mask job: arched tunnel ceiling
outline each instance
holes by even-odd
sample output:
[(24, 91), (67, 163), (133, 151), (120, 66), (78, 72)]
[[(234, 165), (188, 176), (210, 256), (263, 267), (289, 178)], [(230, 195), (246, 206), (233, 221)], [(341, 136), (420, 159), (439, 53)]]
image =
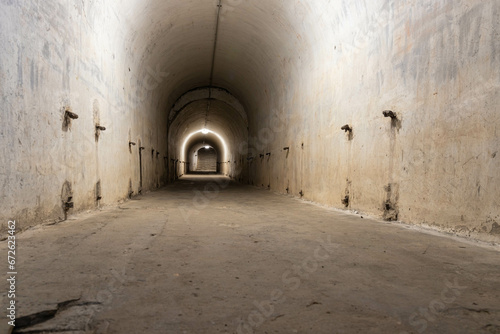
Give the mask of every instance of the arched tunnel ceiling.
[(199, 142), (200, 138), (196, 138), (199, 140), (194, 144), (190, 144), (187, 148), (188, 151), (197, 151), (201, 149), (205, 149), (207, 146), (209, 147), (219, 154), (222, 149), (219, 142), (210, 137), (207, 137), (200, 141)]
[(198, 137), (198, 141), (193, 144), (189, 145), (186, 149), (186, 160), (188, 161), (192, 158), (191, 154), (196, 154), (199, 150), (203, 149), (207, 146), (211, 146), (209, 147), (214, 150), (217, 156), (217, 160), (218, 162), (222, 162), (222, 157), (223, 159), (222, 153), (223, 149), (220, 143), (216, 140), (210, 137), (206, 137), (200, 142)]
[[(240, 100), (246, 109), (256, 109), (271, 98), (267, 92), (275, 90), (283, 81), (283, 76), (290, 75), (292, 69), (287, 67), (291, 57), (299, 57), (300, 50), (307, 47), (306, 17), (311, 18), (312, 6), (322, 7), (301, 2), (291, 3), (281, 0), (252, 1), (234, 0), (222, 0), (219, 18), (219, 25), (214, 67), (213, 85), (227, 89)], [(167, 111), (177, 99), (189, 90), (210, 85), (210, 77), (218, 8), (218, 0), (152, 1), (130, 0), (123, 5), (130, 31), (131, 47), (129, 51), (134, 63), (141, 65), (133, 70), (140, 72), (160, 72), (163, 79), (154, 93), (159, 107)]]
[(170, 111), (169, 116), (169, 122), (172, 122), (178, 116), (188, 109), (192, 103), (207, 99), (216, 100), (223, 102), (232, 110), (236, 111), (240, 116), (243, 121), (247, 124), (247, 115), (245, 110), (238, 99), (236, 98), (226, 90), (220, 88), (206, 87), (194, 89), (182, 95), (176, 102)]
[(198, 132), (193, 135), (185, 139), (180, 156), (182, 161), (189, 160), (189, 152), (193, 150), (196, 147), (200, 148), (206, 145), (214, 147), (217, 152), (219, 162), (220, 161), (225, 161), (227, 157), (227, 146), (224, 140), (215, 133), (210, 132), (206, 134)]
[[(219, 100), (214, 100), (202, 99), (190, 103), (183, 108), (181, 117), (176, 118), (172, 124), (171, 131), (172, 138), (179, 138), (194, 131), (202, 129), (206, 126), (210, 130), (214, 131), (226, 137), (237, 138), (246, 130), (246, 121), (239, 112), (224, 102)], [(210, 108), (206, 107), (210, 102)]]

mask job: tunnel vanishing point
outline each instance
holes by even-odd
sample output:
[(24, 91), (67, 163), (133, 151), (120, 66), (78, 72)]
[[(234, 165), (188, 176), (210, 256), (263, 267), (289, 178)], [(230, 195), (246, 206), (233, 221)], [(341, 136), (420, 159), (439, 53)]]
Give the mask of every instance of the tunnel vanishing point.
[(83, 334), (164, 333), (500, 333), (500, 293), (498, 257), (500, 241), (500, 0), (93, 0), (0, 0), (0, 247), (2, 276), (11, 271), (0, 291), (2, 312), (0, 333), (79, 333)]
[(0, 2), (1, 84), (1, 231), (5, 234), (8, 219), (16, 219), (21, 230), (43, 222), (60, 220), (70, 214), (112, 204), (161, 187), (185, 174), (207, 167), (236, 181), (323, 204), (488, 241), (498, 241), (500, 233), (499, 87), (500, 77), (500, 3), (496, 1), (425, 1), (417, 3), (402, 1), (248, 1), (244, 0), (168, 1), (22, 1), (5, 0)]

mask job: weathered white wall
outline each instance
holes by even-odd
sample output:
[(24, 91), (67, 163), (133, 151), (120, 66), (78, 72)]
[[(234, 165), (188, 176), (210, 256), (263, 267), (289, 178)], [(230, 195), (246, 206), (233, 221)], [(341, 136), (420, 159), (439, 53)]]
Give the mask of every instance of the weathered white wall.
[[(480, 237), (486, 240), (499, 240), (500, 206), (500, 161), (498, 156), (500, 121), (500, 3), (496, 1), (465, 1), (338, 1), (328, 5), (321, 1), (302, 3), (300, 13), (289, 7), (289, 22), (300, 20), (294, 27), (295, 48), (293, 52), (277, 51), (272, 58), (283, 60), (279, 78), (266, 87), (269, 100), (257, 105), (250, 113), (251, 136), (257, 136), (259, 129), (270, 126), (265, 120), (272, 109), (285, 123), (284, 131), (275, 131), (276, 137), (263, 151), (272, 151), (271, 160), (253, 163), (253, 182), (258, 185), (271, 183), (271, 188), (284, 193), (286, 188), (296, 196), (302, 190), (305, 198), (341, 208), (347, 190), (350, 198), (349, 208), (382, 216), (387, 199), (398, 212), (398, 219), (411, 223), (431, 225), (442, 229)], [(402, 122), (395, 127), (381, 113), (387, 109), (395, 111)], [(354, 128), (352, 140), (339, 128), (348, 123)], [(291, 146), (288, 158), (282, 150), (283, 146)]]
[[(102, 196), (101, 205), (113, 203), (128, 196), (130, 184), (136, 194), (139, 186), (138, 145), (129, 148), (129, 141), (139, 142), (150, 152), (152, 148), (166, 155), (166, 115), (155, 111), (142, 73), (138, 73), (133, 51), (126, 52), (128, 33), (117, 10), (117, 4), (101, 1), (2, 1), (0, 5), (0, 43), (2, 54), (0, 58), (1, 130), (0, 182), (1, 186), (0, 219), (3, 229), (9, 219), (16, 219), (21, 229), (48, 219), (55, 220), (64, 217), (61, 195), (65, 183), (71, 185), (74, 207), (70, 212), (96, 208), (96, 183), (100, 180)], [(154, 188), (166, 177), (163, 160), (152, 159), (150, 153), (144, 158), (144, 191)], [(66, 106), (79, 116), (68, 129), (63, 129), (63, 116)], [(95, 123), (107, 127), (95, 141)]]
[[(376, 215), (395, 218), (414, 224), (425, 224), (490, 240), (498, 240), (500, 173), (498, 151), (500, 63), (500, 4), (494, 0), (431, 0), (419, 1), (371, 0), (265, 1), (223, 0), (212, 85), (226, 90), (217, 91), (210, 126), (227, 141), (229, 161), (223, 172), (239, 179), (244, 176), (249, 183), (296, 195), (331, 206), (344, 207), (342, 200), (349, 194), (348, 208)], [(104, 203), (111, 203), (127, 196), (130, 181), (135, 192), (139, 189), (138, 148), (144, 146), (144, 189), (151, 189), (173, 174), (171, 159), (180, 159), (186, 135), (205, 126), (206, 92), (193, 88), (209, 87), (218, 0), (155, 1), (129, 0), (120, 2), (51, 0), (39, 4), (3, 0), (0, 4), (0, 44), (3, 48), (0, 59), (2, 152), (0, 176), (2, 180), (1, 219), (16, 217), (27, 224), (61, 215), (61, 185), (67, 180), (73, 187), (76, 210), (95, 207), (94, 184), (101, 179)], [(69, 105), (81, 118), (72, 122), (71, 130), (62, 131), (62, 108)], [(95, 113), (107, 129), (96, 144), (94, 137)], [(393, 110), (401, 121), (394, 124), (382, 115), (382, 110)], [(352, 138), (339, 129), (346, 123), (353, 127)], [(150, 155), (153, 149), (161, 153), (158, 160)], [(139, 143), (129, 151), (128, 140)], [(177, 108), (191, 98), (186, 109)]]

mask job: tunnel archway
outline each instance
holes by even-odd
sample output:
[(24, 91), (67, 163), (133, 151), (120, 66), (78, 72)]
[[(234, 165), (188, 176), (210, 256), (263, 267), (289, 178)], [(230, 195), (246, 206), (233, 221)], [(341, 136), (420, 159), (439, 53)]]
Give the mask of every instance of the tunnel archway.
[(214, 174), (219, 172), (220, 161), (218, 157), (218, 151), (213, 147), (205, 143), (200, 144), (196, 145), (197, 147), (192, 149), (193, 153), (189, 155), (188, 165), (189, 167), (189, 173), (210, 173)]
[[(1, 0), (0, 13), (0, 241), (14, 275), (10, 286), (18, 289), (7, 310), (13, 323), (18, 318), (14, 332), (74, 332), (119, 333), (390, 332), (485, 332), (499, 329), (499, 279), (498, 254), (480, 252), (470, 243), (458, 248), (454, 240), (441, 241), (435, 236), (422, 238), (399, 224), (380, 224), (360, 218), (373, 215), (432, 228), (500, 244), (500, 0), (437, 0), (415, 1), (375, 0), (57, 0), (39, 1)], [(194, 166), (194, 154), (207, 143), (216, 150), (221, 176), (187, 178), (167, 186)], [(270, 192), (284, 193), (327, 206), (353, 210), (339, 215)], [(57, 224), (72, 214), (102, 207), (109, 208), (64, 224)], [(247, 181), (269, 192), (233, 184), (228, 178)], [(36, 224), (47, 224), (24, 235), (15, 236)], [(151, 197), (146, 193), (166, 186)], [(123, 201), (141, 195), (142, 201)]]
[[(413, 223), (432, 222), (451, 231), (463, 230), (465, 234), (486, 230), (496, 235), (492, 222), (500, 213), (496, 199), (500, 183), (497, 153), (498, 119), (495, 106), (499, 104), (498, 83), (500, 64), (498, 39), (500, 3), (496, 1), (437, 1), (434, 5), (377, 0), (372, 1), (194, 0), (186, 1), (128, 0), (120, 2), (55, 0), (47, 2), (4, 1), (0, 3), (0, 41), (8, 47), (0, 64), (5, 116), (2, 120), (4, 157), (2, 175), (5, 196), (0, 209), (20, 216), (27, 225), (61, 216), (60, 189), (65, 182), (71, 183), (75, 196), (75, 212), (121, 201), (134, 193), (156, 190), (184, 172), (187, 153), (181, 148), (188, 134), (206, 128), (220, 135), (226, 143), (223, 172), (236, 180), (250, 174), (252, 183), (339, 208), (348, 193), (350, 207), (386, 217), (387, 210), (399, 212), (394, 217)], [(265, 156), (261, 163), (244, 164), (248, 150), (255, 157)], [(351, 124), (354, 138), (347, 141), (341, 126)], [(19, 184), (28, 181), (44, 190), (38, 194)], [(393, 111), (397, 126), (382, 115), (387, 110)], [(455, 166), (465, 166), (457, 175), (447, 172)], [(104, 129), (95, 142), (96, 129)], [(435, 198), (431, 204), (421, 199)]]
[(230, 171), (228, 162), (227, 164), (229, 154), (228, 150), (227, 139), (212, 130), (201, 129), (187, 135), (182, 143), (180, 155), (180, 159), (184, 164), (183, 174), (190, 170), (187, 166), (192, 164), (194, 159), (193, 158), (194, 153), (207, 145), (214, 147), (217, 153), (217, 163), (221, 166), (217, 171), (227, 176)]
[(192, 169), (193, 157), (192, 147), (197, 144), (205, 142), (213, 146), (218, 153), (217, 160), (217, 172), (241, 180), (246, 173), (247, 166), (244, 162), (246, 158), (246, 146), (248, 135), (248, 123), (246, 111), (238, 99), (225, 89), (201, 87), (187, 92), (181, 95), (170, 110), (168, 130), (169, 136), (169, 151), (171, 156), (178, 157), (182, 165), (176, 176), (179, 176)]
[[(213, 140), (209, 137), (205, 137), (201, 142), (196, 139), (192, 140), (190, 145), (186, 149), (186, 159), (187, 169), (189, 173), (198, 172), (210, 172), (223, 174), (220, 166), (223, 159), (223, 148), (220, 143), (220, 142)], [(214, 168), (203, 169), (199, 164), (200, 159), (199, 154), (200, 150), (205, 157), (207, 155), (203, 153), (208, 150), (213, 154), (213, 160), (211, 164)], [(212, 157), (212, 154), (209, 156)], [(203, 164), (203, 160), (201, 163)]]
[(196, 155), (198, 159), (198, 163), (197, 165), (196, 172), (200, 172), (217, 173), (217, 152), (213, 148), (205, 147), (198, 150)]

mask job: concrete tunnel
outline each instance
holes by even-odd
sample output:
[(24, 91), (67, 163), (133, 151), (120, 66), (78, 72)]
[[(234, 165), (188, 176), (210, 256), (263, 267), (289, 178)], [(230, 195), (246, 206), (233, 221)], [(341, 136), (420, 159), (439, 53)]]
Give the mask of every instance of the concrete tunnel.
[[(100, 205), (109, 205), (141, 192), (153, 190), (174, 180), (187, 170), (189, 146), (208, 140), (219, 150), (220, 172), (238, 181), (289, 194), (331, 206), (359, 210), (378, 216), (386, 214), (412, 224), (426, 224), (443, 230), (492, 238), (498, 224), (498, 103), (498, 5), (493, 1), (407, 5), (391, 1), (298, 2), (225, 0), (220, 5), (215, 1), (154, 2), (126, 1), (119, 4), (96, 2), (71, 3), (58, 0), (46, 3), (7, 1), (2, 3), (2, 89), (3, 195), (2, 205), (3, 221), (15, 215), (24, 227), (62, 216), (62, 203), (72, 197), (75, 212), (96, 208), (96, 185), (100, 183)], [(383, 110), (393, 110), (398, 120), (383, 117)], [(340, 127), (350, 125), (354, 131), (347, 135)], [(80, 117), (73, 120), (67, 117), (66, 109)], [(72, 196), (66, 196), (63, 185), (70, 185)], [(95, 130), (96, 125), (106, 127), (105, 131)], [(198, 131), (211, 130), (207, 136)]]
[(257, 188), (357, 214), (492, 244), (500, 242), (500, 159), (498, 155), (500, 120), (500, 3), (494, 0), (426, 1), (363, 0), (305, 1), (259, 0), (71, 1), (67, 0), (33, 1), (1, 0), (0, 5), (0, 90), (2, 97), (0, 175), (1, 188), (0, 217), (2, 237), (7, 238), (8, 220), (15, 220), (19, 232), (65, 220), (75, 215), (118, 205), (180, 182), (194, 172), (206, 170), (251, 189)]

